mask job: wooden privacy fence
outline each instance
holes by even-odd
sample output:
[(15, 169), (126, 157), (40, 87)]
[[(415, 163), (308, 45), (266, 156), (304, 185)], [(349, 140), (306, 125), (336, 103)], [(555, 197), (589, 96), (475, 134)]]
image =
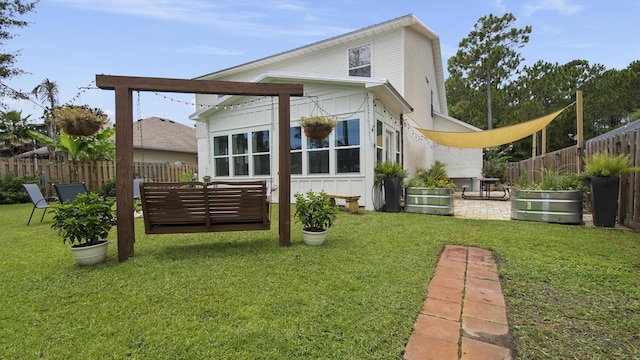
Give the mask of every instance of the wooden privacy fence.
[[(74, 171), (72, 162), (50, 161), (46, 159), (0, 158), (0, 177), (5, 177), (9, 172), (18, 177), (35, 175), (41, 179), (41, 184), (44, 188), (47, 196), (54, 195), (52, 184), (57, 183), (84, 182), (90, 191), (99, 191), (108, 180), (115, 178), (115, 163), (106, 161), (77, 162), (77, 171)], [(176, 165), (172, 163), (134, 163), (134, 177), (150, 179), (157, 182), (179, 182), (181, 174), (195, 174), (199, 171), (196, 165)]]
[[(640, 166), (640, 128), (626, 131), (613, 131), (611, 135), (606, 134), (586, 141), (582, 149), (579, 149), (575, 146), (555, 151), (535, 158), (508, 164), (508, 183), (515, 184), (525, 169), (529, 180), (540, 184), (543, 169), (553, 170), (561, 174), (569, 172), (579, 173), (584, 170), (583, 165), (583, 158), (589, 157), (593, 154), (608, 151), (611, 155), (629, 154), (633, 166)], [(626, 174), (621, 176), (618, 212), (618, 222), (628, 227), (640, 230), (640, 172)]]

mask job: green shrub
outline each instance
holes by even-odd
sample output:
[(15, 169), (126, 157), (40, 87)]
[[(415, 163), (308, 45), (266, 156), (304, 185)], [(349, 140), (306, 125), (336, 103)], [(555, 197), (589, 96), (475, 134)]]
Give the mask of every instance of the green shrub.
[(384, 162), (377, 162), (374, 169), (375, 174), (374, 181), (376, 184), (380, 184), (386, 178), (405, 178), (407, 175), (407, 171), (403, 168), (401, 163), (389, 161)]
[(594, 154), (585, 160), (585, 175), (588, 177), (607, 177), (618, 176), (622, 174), (632, 173), (640, 170), (640, 168), (632, 166), (631, 160), (629, 154), (622, 154), (615, 156), (610, 156), (607, 150), (603, 152)]
[(117, 179), (113, 178), (104, 182), (104, 183), (101, 189), (101, 195), (106, 198), (111, 198), (116, 196), (116, 180)]
[(449, 178), (445, 168), (445, 164), (439, 161), (435, 161), (433, 165), (427, 170), (421, 168), (417, 169), (416, 175), (406, 183), (406, 187), (438, 188), (456, 188), (455, 184)]
[(0, 179), (0, 204), (6, 204), (27, 203), (31, 201), (28, 194), (22, 185), (26, 183), (35, 183), (39, 184), (40, 180), (38, 176), (29, 175), (22, 177), (16, 177), (10, 172)]

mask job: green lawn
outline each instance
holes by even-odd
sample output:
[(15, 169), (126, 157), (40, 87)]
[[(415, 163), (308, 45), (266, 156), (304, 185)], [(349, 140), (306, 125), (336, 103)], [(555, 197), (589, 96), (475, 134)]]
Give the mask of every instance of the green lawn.
[(277, 206), (273, 210), (271, 231), (145, 236), (141, 219), (136, 220), (135, 256), (123, 264), (117, 261), (116, 233), (113, 229), (107, 263), (85, 269), (76, 265), (68, 247), (51, 227), (52, 217), (49, 213), (41, 224), (38, 212), (29, 227), (25, 226), (32, 205), (0, 205), (0, 359), (294, 359), (400, 359), (444, 244), (459, 244), (490, 249), (497, 255), (517, 359), (640, 359), (640, 235), (634, 231), (511, 221), (484, 221), (414, 214), (364, 212), (356, 216), (341, 212), (324, 245), (316, 248), (302, 245), (299, 223), (292, 222), (292, 247), (278, 247)]

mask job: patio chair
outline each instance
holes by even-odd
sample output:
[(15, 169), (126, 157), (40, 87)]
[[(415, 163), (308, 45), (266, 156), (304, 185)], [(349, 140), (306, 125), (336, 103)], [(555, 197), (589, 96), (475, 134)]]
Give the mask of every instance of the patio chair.
[(59, 202), (72, 202), (76, 199), (77, 195), (88, 192), (84, 183), (70, 183), (68, 184), (53, 184), (54, 188), (58, 196)]
[(133, 189), (134, 209), (134, 213), (137, 212), (138, 208), (141, 208), (140, 203), (140, 183), (147, 180), (144, 178), (135, 178), (133, 181)]
[(23, 186), (27, 192), (34, 206), (30, 215), (27, 225), (29, 225), (33, 215), (36, 208), (40, 209), (44, 209), (41, 219), (41, 223), (47, 211), (50, 206), (47, 202), (53, 201), (57, 201), (58, 199), (54, 197), (44, 197), (38, 185), (36, 184), (23, 184)]

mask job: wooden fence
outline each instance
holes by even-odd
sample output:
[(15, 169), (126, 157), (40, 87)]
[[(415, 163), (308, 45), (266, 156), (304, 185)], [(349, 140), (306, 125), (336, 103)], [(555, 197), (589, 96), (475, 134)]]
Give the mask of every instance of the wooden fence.
[[(46, 159), (0, 158), (0, 177), (4, 177), (9, 173), (19, 177), (30, 175), (38, 176), (41, 180), (41, 184), (44, 188), (47, 196), (54, 195), (52, 184), (57, 183), (84, 182), (89, 190), (99, 191), (106, 181), (115, 178), (115, 163), (103, 161), (87, 162), (77, 162), (77, 171), (74, 171), (72, 162), (64, 162), (50, 161)], [(160, 182), (171, 182), (180, 181), (180, 174), (197, 174), (198, 168), (194, 165), (177, 165), (170, 163), (134, 163), (134, 177), (144, 177)]]
[[(633, 166), (640, 166), (640, 128), (627, 131), (616, 132), (609, 136), (603, 136), (586, 141), (582, 149), (579, 149), (575, 146), (553, 152), (534, 158), (508, 164), (508, 183), (515, 184), (521, 175), (526, 173), (529, 181), (539, 183), (544, 169), (549, 169), (560, 173), (573, 172), (578, 173), (584, 170), (583, 165), (583, 158), (588, 157), (595, 153), (600, 153), (606, 151), (613, 155), (622, 154), (629, 154), (632, 161)], [(618, 222), (626, 226), (636, 229), (640, 229), (640, 173), (621, 175), (620, 198), (618, 212)]]

